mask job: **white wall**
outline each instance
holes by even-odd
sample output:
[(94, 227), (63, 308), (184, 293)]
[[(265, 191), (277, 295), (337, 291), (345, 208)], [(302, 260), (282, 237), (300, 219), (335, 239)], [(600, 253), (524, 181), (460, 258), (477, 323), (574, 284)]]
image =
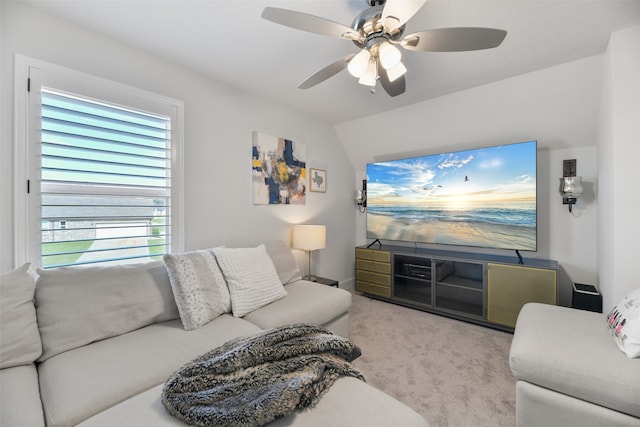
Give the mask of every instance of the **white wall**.
[[(274, 239), (289, 241), (291, 224), (303, 222), (327, 224), (327, 248), (317, 252), (318, 274), (341, 280), (353, 277), (352, 265), (354, 233), (352, 223), (353, 214), (352, 189), (341, 184), (352, 182), (354, 172), (333, 129), (314, 119), (213, 81), (180, 66), (103, 37), (89, 30), (65, 22), (18, 2), (1, 2), (1, 57), (0, 80), (1, 97), (0, 166), (0, 272), (14, 267), (13, 244), (13, 122), (14, 53), (20, 54), (105, 78), (184, 101), (185, 105), (185, 182), (186, 250), (224, 244), (230, 246), (251, 245)], [(307, 166), (327, 169), (327, 193), (309, 193), (306, 206), (253, 206), (251, 198), (251, 146), (253, 129), (306, 144)], [(304, 254), (298, 253), (302, 266), (307, 267)]]
[[(557, 260), (573, 281), (597, 285), (597, 220), (598, 204), (595, 190), (598, 178), (596, 162), (597, 120), (599, 110), (603, 55), (593, 57), (530, 73), (428, 101), (380, 115), (341, 124), (336, 129), (356, 170), (354, 189), (360, 187), (367, 162), (421, 154), (432, 154), (449, 151), (538, 139), (538, 251), (534, 253), (526, 252), (522, 256)], [(558, 191), (563, 159), (577, 159), (578, 174), (583, 176), (586, 189), (583, 199), (578, 202), (575, 217), (569, 214), (567, 206), (562, 204)], [(355, 220), (358, 244), (365, 244), (365, 216), (357, 213)], [(514, 255), (512, 251), (484, 251), (494, 253)]]
[(599, 280), (603, 298), (603, 308), (607, 312), (630, 291), (640, 287), (638, 279), (638, 243), (640, 239), (637, 216), (640, 209), (639, 192), (637, 188), (638, 166), (637, 161), (640, 156), (640, 88), (640, 27), (635, 27), (612, 34), (606, 54), (602, 94), (602, 109), (600, 119), (600, 133), (598, 141), (599, 199), (599, 251), (598, 256)]

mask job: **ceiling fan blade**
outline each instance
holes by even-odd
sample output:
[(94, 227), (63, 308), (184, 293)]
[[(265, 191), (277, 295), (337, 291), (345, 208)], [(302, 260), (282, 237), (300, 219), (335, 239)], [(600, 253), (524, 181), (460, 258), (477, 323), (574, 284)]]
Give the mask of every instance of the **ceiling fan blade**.
[(403, 38), (400, 43), (405, 49), (415, 51), (447, 52), (480, 50), (485, 49), (494, 48), (500, 45), (506, 36), (507, 32), (503, 30), (488, 28), (466, 27), (459, 27), (457, 28), (447, 28), (427, 30), (414, 33), (408, 35)]
[(384, 8), (381, 16), (384, 24), (387, 30), (393, 30), (403, 25), (407, 22), (423, 7), (427, 0), (387, 0), (384, 5)]
[(400, 95), (404, 93), (406, 88), (406, 85), (404, 76), (401, 76), (393, 81), (389, 81), (387, 70), (383, 68), (379, 63), (378, 66), (378, 70), (379, 80), (382, 86), (387, 93), (392, 97)]
[(318, 34), (330, 36), (341, 37), (346, 34), (349, 39), (353, 40), (353, 37), (361, 38), (360, 34), (351, 28), (327, 19), (304, 13), (286, 9), (270, 7), (266, 7), (263, 11), (261, 16), (265, 19), (273, 22), (293, 28)]
[(305, 80), (297, 86), (300, 89), (307, 89), (312, 87), (320, 83), (333, 76), (347, 67), (352, 58), (356, 55), (354, 54), (350, 54), (340, 59), (322, 69), (311, 76)]

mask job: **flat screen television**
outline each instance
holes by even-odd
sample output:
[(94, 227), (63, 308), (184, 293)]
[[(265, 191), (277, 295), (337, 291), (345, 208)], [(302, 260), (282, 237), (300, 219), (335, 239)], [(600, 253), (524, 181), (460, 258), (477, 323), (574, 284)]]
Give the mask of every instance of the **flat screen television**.
[(372, 163), (367, 164), (367, 209), (366, 214), (367, 238), (383, 240), (515, 250), (537, 251), (537, 141), (519, 143)]

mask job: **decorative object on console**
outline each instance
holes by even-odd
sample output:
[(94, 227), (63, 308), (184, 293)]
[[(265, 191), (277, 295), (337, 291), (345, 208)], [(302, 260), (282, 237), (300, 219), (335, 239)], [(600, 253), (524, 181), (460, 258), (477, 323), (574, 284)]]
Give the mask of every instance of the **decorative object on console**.
[(305, 145), (281, 138), (254, 131), (253, 136), (252, 158), (253, 204), (257, 205), (274, 204), (305, 204), (306, 196), (306, 178)]
[(572, 207), (577, 201), (578, 197), (583, 193), (582, 176), (576, 176), (576, 159), (563, 160), (563, 178), (560, 178), (560, 186), (559, 190), (563, 200), (563, 204), (568, 204), (570, 214), (572, 211)]
[(295, 225), (293, 229), (293, 248), (300, 249), (307, 251), (308, 255), (308, 275), (304, 278), (313, 282), (316, 276), (311, 274), (311, 251), (326, 248), (326, 225), (301, 225)]
[(610, 311), (607, 317), (607, 322), (609, 330), (619, 348), (630, 358), (636, 358), (640, 357), (640, 287), (623, 298), (621, 302)]
[(310, 191), (315, 192), (326, 192), (326, 171), (321, 169), (311, 168), (310, 171)]

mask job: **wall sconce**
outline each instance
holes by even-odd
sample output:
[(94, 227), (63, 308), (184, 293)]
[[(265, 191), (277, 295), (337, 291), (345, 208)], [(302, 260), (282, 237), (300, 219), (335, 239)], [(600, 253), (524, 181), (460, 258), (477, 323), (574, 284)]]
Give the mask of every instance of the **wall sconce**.
[(357, 190), (355, 194), (355, 203), (358, 207), (360, 213), (364, 213), (365, 210), (367, 205), (366, 202), (367, 197), (366, 196), (366, 185), (367, 181), (366, 180), (362, 180), (362, 188), (361, 190)]
[(311, 281), (316, 281), (316, 276), (311, 274), (311, 252), (314, 250), (326, 248), (326, 225), (295, 225), (293, 228), (293, 248), (300, 249), (307, 251), (308, 257), (308, 274), (304, 279)]
[(576, 159), (563, 160), (563, 178), (560, 178), (560, 184), (559, 191), (563, 199), (563, 204), (568, 204), (569, 212), (572, 212), (572, 207), (577, 201), (578, 197), (583, 193), (582, 176), (576, 176)]

